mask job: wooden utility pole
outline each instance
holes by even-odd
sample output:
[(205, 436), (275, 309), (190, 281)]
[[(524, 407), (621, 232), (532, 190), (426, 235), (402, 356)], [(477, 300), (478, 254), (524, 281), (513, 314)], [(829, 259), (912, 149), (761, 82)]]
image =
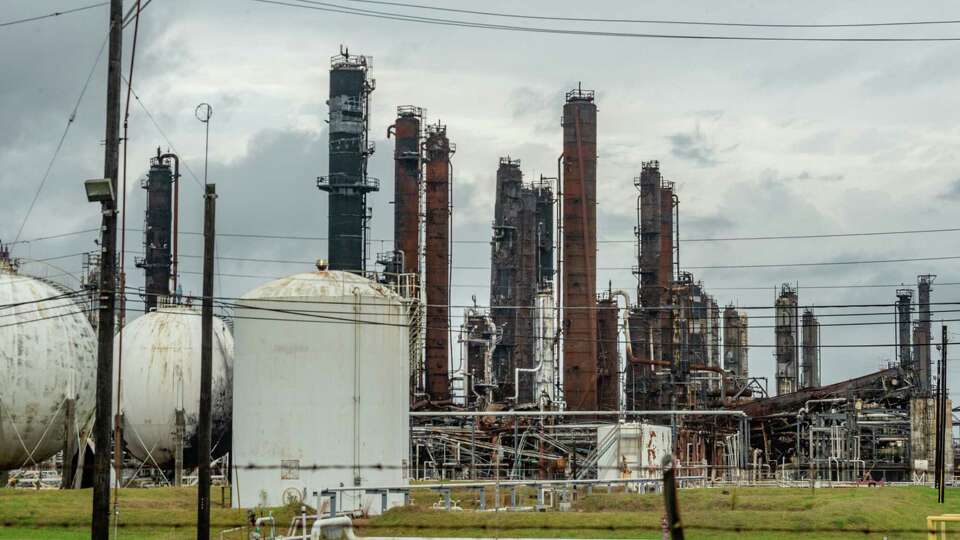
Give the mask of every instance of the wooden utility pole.
[(205, 191), (203, 286), (201, 341), (201, 379), (198, 427), (198, 500), (197, 540), (209, 540), (210, 522), (210, 453), (211, 449), (212, 337), (214, 277), (215, 221), (216, 193), (215, 184), (205, 184)]
[(938, 407), (939, 413), (938, 436), (938, 445), (939, 451), (938, 456), (939, 468), (937, 481), (938, 493), (938, 502), (943, 505), (945, 498), (946, 463), (948, 456), (946, 450), (946, 442), (952, 435), (952, 412), (947, 409), (947, 352), (948, 338), (946, 325), (942, 325), (940, 373), (939, 377)]
[[(116, 288), (115, 266), (117, 231), (116, 198), (102, 202), (102, 213), (99, 297), (97, 374), (96, 379), (96, 405), (94, 429), (95, 452), (91, 536), (92, 540), (108, 540), (110, 517), (110, 488), (112, 413), (113, 341), (114, 337)], [(113, 193), (118, 194), (117, 185), (119, 163), (121, 88), (122, 32), (123, 6), (122, 0), (110, 0), (110, 24), (108, 58), (106, 116), (104, 177), (110, 181)]]

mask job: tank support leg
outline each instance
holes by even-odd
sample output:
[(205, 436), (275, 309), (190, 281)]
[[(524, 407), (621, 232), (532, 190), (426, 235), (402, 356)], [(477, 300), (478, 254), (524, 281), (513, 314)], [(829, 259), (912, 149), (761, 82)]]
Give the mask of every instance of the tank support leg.
[(182, 484), (183, 472), (183, 458), (185, 427), (185, 417), (183, 409), (177, 409), (175, 419), (176, 424), (175, 428), (176, 432), (175, 439), (175, 464), (174, 485), (179, 488)]
[(76, 404), (74, 399), (68, 398), (65, 403), (63, 461), (61, 473), (61, 489), (72, 489), (74, 477), (74, 458), (80, 459), (77, 455), (78, 446), (77, 441), (77, 435), (75, 419)]

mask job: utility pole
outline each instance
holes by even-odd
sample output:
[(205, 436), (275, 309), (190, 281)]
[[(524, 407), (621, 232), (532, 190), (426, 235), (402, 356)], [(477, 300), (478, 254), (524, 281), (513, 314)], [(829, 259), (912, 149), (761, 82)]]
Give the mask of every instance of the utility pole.
[(210, 524), (210, 463), (211, 427), (212, 338), (214, 275), (215, 225), (216, 193), (215, 184), (205, 184), (205, 191), (203, 286), (201, 341), (201, 379), (198, 427), (198, 501), (197, 540), (209, 540)]
[(939, 450), (937, 454), (937, 461), (940, 467), (937, 473), (937, 502), (943, 505), (947, 475), (947, 430), (952, 428), (952, 422), (946, 422), (951, 415), (947, 408), (947, 325), (942, 325), (940, 340), (940, 368), (938, 389), (937, 412), (937, 446)]
[[(117, 231), (116, 198), (102, 201), (101, 252), (100, 263), (98, 345), (94, 434), (95, 451), (91, 535), (91, 540), (108, 540), (110, 516), (111, 422), (113, 354), (116, 291), (115, 266)], [(119, 145), (121, 94), (122, 27), (123, 9), (123, 0), (110, 0), (110, 25), (108, 59), (104, 176), (111, 184), (113, 193), (117, 194), (117, 182), (119, 170)]]

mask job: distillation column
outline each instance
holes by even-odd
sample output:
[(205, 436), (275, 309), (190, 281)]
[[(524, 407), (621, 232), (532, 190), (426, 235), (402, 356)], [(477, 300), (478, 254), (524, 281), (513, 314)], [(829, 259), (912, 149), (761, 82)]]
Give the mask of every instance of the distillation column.
[(144, 257), (135, 259), (136, 266), (143, 269), (145, 276), (144, 287), (146, 312), (152, 311), (157, 307), (159, 299), (170, 295), (171, 265), (172, 261), (171, 250), (171, 241), (173, 176), (170, 165), (164, 161), (158, 148), (156, 157), (152, 158), (148, 176), (140, 184), (147, 192), (147, 198), (144, 229)]
[(775, 327), (776, 347), (775, 351), (776, 365), (776, 378), (777, 396), (797, 391), (798, 387), (798, 341), (797, 337), (798, 323), (798, 297), (796, 289), (788, 284), (782, 284), (780, 294), (775, 303)]
[(412, 106), (400, 106), (397, 110), (397, 119), (388, 134), (392, 132), (395, 138), (394, 219), (394, 243), (393, 272), (419, 275), (420, 269), (420, 236), (421, 176), (422, 155), (421, 153), (423, 110)]
[(427, 127), (426, 150), (426, 220), (425, 231), (426, 243), (425, 256), (427, 317), (426, 322), (426, 390), (432, 400), (441, 401), (449, 399), (449, 343), (450, 227), (450, 157), (454, 150), (446, 134), (446, 126), (438, 123)]
[(562, 119), (563, 135), (563, 193), (562, 208), (564, 229), (563, 240), (563, 336), (563, 377), (564, 397), (568, 410), (596, 410), (598, 404), (596, 387), (598, 372), (597, 357), (596, 272), (596, 173), (597, 139), (596, 108), (593, 91), (578, 89), (566, 93)]
[(331, 58), (329, 101), (329, 174), (316, 179), (318, 188), (329, 193), (328, 222), (329, 268), (363, 274), (366, 269), (366, 238), (368, 215), (366, 203), (367, 193), (379, 190), (379, 181), (367, 177), (367, 159), (373, 152), (373, 146), (368, 142), (369, 112), (369, 96), (375, 85), (373, 79), (368, 79), (369, 57), (352, 55), (344, 51)]
[(802, 343), (802, 388), (813, 388), (821, 386), (820, 345), (819, 339), (820, 335), (820, 325), (812, 309), (805, 309), (802, 316), (802, 329), (801, 333)]

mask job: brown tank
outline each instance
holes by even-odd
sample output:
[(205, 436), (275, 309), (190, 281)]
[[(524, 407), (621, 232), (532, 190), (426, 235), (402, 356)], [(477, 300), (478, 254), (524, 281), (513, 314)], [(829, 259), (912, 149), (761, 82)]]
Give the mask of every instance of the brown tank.
[(427, 127), (427, 138), (425, 143), (426, 165), (426, 218), (425, 233), (426, 243), (425, 256), (426, 284), (425, 288), (427, 305), (425, 354), (426, 366), (426, 389), (431, 400), (440, 401), (449, 399), (448, 359), (449, 355), (449, 280), (450, 176), (450, 156), (453, 151), (446, 133), (446, 126), (438, 124)]
[(596, 150), (597, 146), (596, 109), (593, 91), (578, 89), (567, 92), (562, 121), (563, 133), (563, 268), (562, 277), (564, 353), (563, 358), (564, 396), (568, 410), (596, 410), (598, 373), (597, 358), (596, 270)]

